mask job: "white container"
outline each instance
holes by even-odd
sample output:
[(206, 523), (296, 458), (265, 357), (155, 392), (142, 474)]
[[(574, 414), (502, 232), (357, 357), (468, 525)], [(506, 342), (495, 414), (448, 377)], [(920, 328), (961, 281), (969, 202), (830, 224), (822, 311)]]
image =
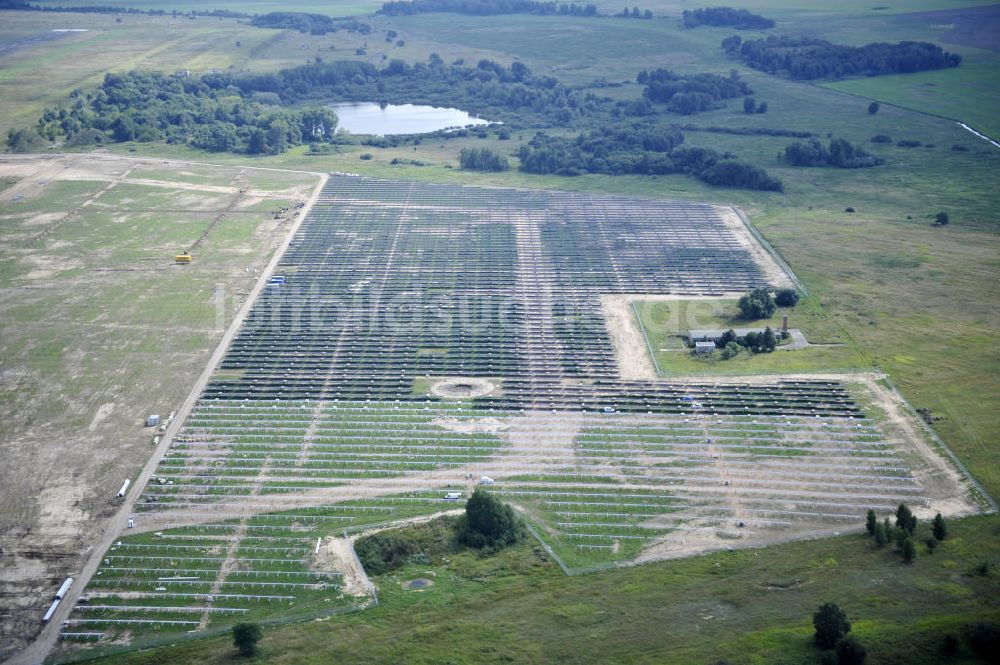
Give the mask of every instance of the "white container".
[(63, 583), (57, 592), (55, 596), (56, 599), (62, 599), (68, 591), (74, 581), (72, 577), (68, 577)]

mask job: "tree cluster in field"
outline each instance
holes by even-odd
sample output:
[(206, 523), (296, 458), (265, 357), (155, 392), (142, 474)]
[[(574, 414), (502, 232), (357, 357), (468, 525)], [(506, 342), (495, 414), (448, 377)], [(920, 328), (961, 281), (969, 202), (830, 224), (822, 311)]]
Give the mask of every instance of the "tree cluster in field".
[(693, 28), (703, 25), (722, 27), (732, 27), (736, 29), (767, 29), (775, 27), (775, 22), (762, 16), (754, 14), (745, 9), (736, 9), (729, 7), (713, 7), (691, 10), (684, 10), (682, 14), (682, 23), (685, 28)]
[(459, 543), (487, 553), (492, 553), (517, 542), (525, 536), (525, 528), (511, 507), (484, 490), (477, 488), (467, 502), (465, 514), (460, 517), (456, 525), (456, 535)]
[(729, 154), (722, 154), (710, 149), (694, 147), (679, 147), (685, 138), (679, 131), (660, 126), (635, 123), (631, 125), (607, 126), (581, 134), (574, 139), (551, 136), (539, 131), (528, 144), (520, 147), (517, 154), (521, 170), (530, 173), (574, 176), (590, 173), (599, 173), (611, 175), (634, 174), (664, 174), (681, 173), (691, 175), (713, 186), (734, 187), (770, 191), (782, 191), (781, 181), (771, 177), (760, 167), (737, 161)]
[(798, 294), (792, 289), (783, 289), (779, 290), (777, 299), (772, 293), (770, 288), (764, 287), (758, 287), (741, 296), (737, 304), (742, 318), (749, 320), (757, 320), (771, 317), (777, 309), (779, 297), (783, 301), (791, 304), (782, 306), (794, 306), (798, 298)]
[(883, 159), (870, 154), (860, 147), (854, 145), (842, 138), (831, 139), (828, 147), (822, 145), (816, 138), (806, 142), (795, 142), (786, 147), (783, 154), (783, 160), (794, 166), (811, 167), (866, 168), (877, 166), (884, 163)]
[(880, 42), (858, 47), (834, 44), (824, 40), (805, 37), (773, 36), (762, 39), (744, 41), (737, 34), (723, 40), (722, 47), (731, 57), (739, 59), (752, 68), (772, 74), (784, 74), (794, 79), (811, 80), (826, 78), (834, 79), (850, 76), (869, 76), (915, 72), (959, 66), (961, 55), (943, 51), (939, 46), (925, 42), (904, 41), (896, 44)]
[[(866, 515), (866, 529), (867, 535), (873, 538), (876, 547), (880, 548), (889, 543), (893, 543), (897, 551), (906, 563), (910, 563), (916, 558), (916, 547), (915, 543), (918, 520), (906, 504), (901, 503), (896, 510), (894, 528), (888, 517), (881, 522), (877, 518), (874, 510), (869, 510)], [(939, 542), (945, 540), (948, 534), (947, 525), (941, 513), (937, 513), (931, 524), (931, 537), (925, 540), (925, 544), (929, 553), (933, 553), (936, 549)]]
[(777, 336), (769, 326), (760, 333), (752, 331), (743, 336), (738, 336), (732, 328), (724, 332), (720, 339), (715, 342), (717, 348), (722, 349), (722, 359), (729, 359), (734, 357), (744, 350), (754, 353), (771, 353), (777, 348)]
[(597, 7), (593, 4), (586, 4), (547, 2), (541, 2), (533, 0), (404, 0), (384, 3), (378, 13), (393, 16), (446, 12), (481, 16), (490, 15), (513, 14), (568, 15), (577, 16), (598, 16)]
[(753, 96), (744, 97), (743, 108), (745, 114), (762, 114), (766, 113), (768, 109), (768, 105), (766, 101), (758, 103)]
[(372, 31), (370, 25), (351, 18), (336, 18), (319, 14), (296, 12), (271, 12), (255, 16), (251, 21), (251, 25), (256, 27), (276, 29), (295, 29), (302, 33), (317, 35), (323, 35), (329, 33), (334, 33), (341, 29), (362, 34), (368, 34)]
[(637, 76), (637, 82), (645, 86), (644, 97), (652, 102), (666, 104), (669, 111), (686, 116), (722, 106), (725, 100), (750, 95), (754, 92), (734, 69), (728, 77), (707, 73), (688, 75), (680, 75), (662, 67), (651, 71), (641, 70)]
[(510, 506), (481, 489), (477, 489), (468, 500), (464, 515), (457, 517), (443, 517), (420, 525), (372, 534), (358, 539), (355, 544), (355, 550), (365, 570), (372, 575), (379, 575), (396, 570), (410, 563), (429, 565), (435, 557), (459, 551), (463, 547), (470, 547), (486, 554), (494, 553), (506, 546), (518, 542), (525, 534), (525, 528)]
[(234, 625), (232, 630), (233, 638), (233, 643), (240, 655), (248, 658), (254, 656), (258, 651), (258, 643), (261, 639), (263, 635), (261, 627), (258, 624), (249, 622), (242, 622)]
[(630, 10), (626, 5), (621, 12), (614, 14), (614, 17), (619, 18), (651, 19), (653, 18), (653, 14), (651, 10), (640, 10), (637, 6), (633, 6)]
[(733, 127), (713, 126), (699, 126), (691, 124), (685, 124), (681, 125), (672, 125), (677, 128), (684, 131), (728, 134), (746, 136), (766, 136), (800, 138), (811, 138), (816, 135), (811, 132), (772, 128)]
[(81, 136), (92, 142), (156, 141), (165, 140), (169, 143), (185, 143), (197, 148), (220, 152), (244, 152), (250, 154), (275, 154), (302, 143), (327, 142), (333, 139), (337, 123), (337, 116), (328, 107), (293, 110), (268, 106), (242, 97), (238, 91), (212, 88), (202, 78), (170, 76), (159, 72), (133, 72), (123, 74), (107, 74), (98, 90), (86, 93), (77, 91), (72, 94), (68, 106), (46, 109), (38, 121), (38, 132), (50, 140), (62, 135), (71, 143), (81, 143)]
[(509, 169), (509, 163), (507, 158), (493, 150), (486, 148), (464, 148), (460, 150), (459, 158), (460, 166), (464, 169), (475, 170), (487, 172), (497, 172), (504, 171)]

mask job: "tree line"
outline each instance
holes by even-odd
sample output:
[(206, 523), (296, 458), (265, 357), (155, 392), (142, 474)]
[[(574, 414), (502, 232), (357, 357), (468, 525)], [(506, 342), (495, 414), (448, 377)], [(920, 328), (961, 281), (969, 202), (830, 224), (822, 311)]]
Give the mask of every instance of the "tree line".
[(719, 107), (725, 100), (754, 94), (748, 85), (734, 69), (728, 77), (707, 73), (688, 75), (680, 75), (662, 67), (651, 71), (643, 70), (639, 72), (636, 79), (638, 83), (646, 86), (643, 93), (645, 98), (653, 102), (666, 104), (667, 110), (684, 115), (689, 115)]
[(540, 126), (555, 124), (566, 125), (607, 105), (592, 94), (582, 95), (561, 84), (553, 77), (535, 75), (522, 63), (514, 61), (509, 68), (488, 59), (481, 60), (473, 68), (460, 61), (449, 65), (434, 53), (427, 62), (408, 63), (394, 58), (383, 68), (359, 61), (316, 62), (267, 74), (216, 74), (203, 77), (207, 84), (218, 89), (232, 86), (245, 96), (271, 92), (287, 105), (307, 100), (339, 100), (426, 104), (441, 106), (458, 106), (479, 116)]
[(170, 143), (185, 143), (200, 149), (253, 154), (277, 154), (297, 144), (332, 141), (338, 118), (329, 108), (312, 108), (295, 110), (269, 106), (244, 98), (234, 91), (215, 89), (196, 77), (177, 77), (158, 72), (133, 72), (122, 74), (106, 74), (100, 88), (90, 92), (74, 91), (67, 106), (46, 109), (38, 120), (38, 133), (51, 140), (61, 136), (76, 144), (101, 142), (148, 141), (164, 140)]
[(152, 9), (143, 9), (113, 5), (90, 5), (68, 6), (40, 5), (20, 0), (0, 0), (0, 10), (37, 11), (67, 13), (125, 14), (157, 16), (191, 16), (221, 18), (251, 18), (250, 14), (238, 11), (220, 9), (204, 10), (191, 10), (184, 12), (176, 10)]
[(781, 180), (772, 177), (762, 168), (738, 161), (730, 153), (722, 154), (710, 149), (695, 147), (680, 147), (684, 140), (683, 134), (673, 128), (635, 124), (608, 126), (580, 134), (574, 139), (553, 136), (540, 132), (526, 145), (520, 147), (517, 154), (520, 161), (520, 170), (531, 173), (574, 176), (590, 173), (614, 175), (631, 174), (666, 174), (679, 173), (691, 175), (710, 185), (769, 191), (783, 191)]
[(807, 142), (795, 142), (786, 147), (783, 154), (784, 161), (795, 166), (811, 167), (868, 168), (883, 164), (884, 160), (870, 154), (860, 147), (852, 144), (845, 139), (837, 138), (831, 140), (828, 147), (822, 145), (817, 139), (814, 138)]
[[(318, 58), (307, 64), (270, 73), (221, 72), (185, 77), (146, 72), (108, 75), (96, 91), (75, 91), (65, 104), (44, 110), (36, 129), (19, 131), (8, 138), (10, 149), (37, 150), (38, 135), (52, 141), (63, 137), (69, 146), (115, 141), (167, 141), (212, 151), (274, 154), (296, 145), (353, 141), (348, 137), (334, 136), (336, 117), (325, 105), (336, 100), (459, 106), (479, 116), (504, 122), (507, 137), (508, 127), (577, 128), (580, 133), (573, 139), (540, 134), (518, 152), (523, 172), (573, 175), (586, 173), (621, 174), (689, 174), (712, 186), (781, 191), (782, 183), (761, 168), (707, 148), (683, 146), (684, 134), (664, 121), (647, 96), (630, 103), (575, 91), (549, 76), (538, 76), (518, 61), (508, 67), (484, 58), (471, 67), (459, 60), (449, 65), (434, 53), (427, 62), (410, 63), (393, 59), (382, 69), (361, 61), (325, 62)], [(738, 76), (694, 75), (680, 77), (663, 69), (638, 75), (652, 89), (672, 102), (681, 94), (703, 94), (718, 99), (750, 90)], [(483, 170), (503, 169), (507, 157), (473, 149), (461, 157), (462, 167)], [(635, 114), (646, 118), (623, 122), (633, 105), (643, 107)], [(370, 139), (390, 143), (409, 138)]]
[(943, 51), (939, 46), (926, 42), (904, 41), (894, 44), (883, 42), (873, 43), (858, 47), (834, 44), (824, 40), (806, 37), (770, 36), (765, 39), (744, 41), (737, 34), (723, 40), (722, 47), (729, 56), (740, 60), (752, 68), (772, 74), (784, 74), (794, 79), (807, 80), (863, 75), (868, 76), (914, 72), (959, 66), (962, 59), (960, 55)]
[(775, 27), (775, 22), (762, 16), (752, 13), (745, 9), (736, 9), (729, 7), (713, 7), (691, 10), (684, 10), (682, 14), (682, 25), (689, 29), (703, 25), (729, 27), (740, 29), (767, 29)]
[(393, 16), (447, 12), (483, 16), (487, 15), (516, 14), (567, 15), (578, 16), (598, 16), (597, 5), (589, 4), (542, 2), (531, 0), (405, 0), (385, 2), (378, 13)]
[(320, 35), (335, 32), (341, 29), (362, 34), (368, 34), (372, 31), (370, 25), (351, 18), (335, 18), (325, 15), (297, 12), (271, 12), (253, 17), (250, 24), (256, 27), (276, 29), (295, 29), (302, 33)]

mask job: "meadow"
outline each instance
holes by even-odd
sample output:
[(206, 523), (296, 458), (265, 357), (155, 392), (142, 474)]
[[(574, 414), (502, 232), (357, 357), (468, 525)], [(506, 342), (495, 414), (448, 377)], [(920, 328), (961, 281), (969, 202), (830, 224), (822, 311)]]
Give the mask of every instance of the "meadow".
[[(375, 579), (381, 589), (379, 607), (327, 621), (312, 621), (265, 629), (260, 660), (277, 663), (375, 662), (440, 663), (544, 663), (549, 662), (708, 663), (804, 665), (817, 662), (821, 653), (812, 643), (811, 613), (823, 602), (834, 601), (847, 611), (856, 637), (868, 648), (869, 663), (934, 664), (942, 662), (944, 637), (970, 623), (1000, 619), (1000, 576), (975, 572), (984, 562), (995, 567), (1000, 561), (994, 542), (1000, 534), (1000, 520), (994, 516), (965, 519), (952, 525), (953, 536), (930, 555), (921, 544), (916, 563), (907, 566), (890, 548), (878, 550), (858, 531), (839, 537), (760, 549), (728, 552), (567, 578), (557, 569), (534, 539), (489, 558), (468, 551), (405, 568)], [(230, 636), (222, 635), (169, 646), (118, 654), (98, 661), (115, 665), (168, 662), (179, 665), (229, 663), (234, 659)], [(946, 662), (959, 664), (980, 662), (964, 644)], [(414, 578), (430, 579), (434, 586), (418, 591), (404, 590), (401, 583)]]

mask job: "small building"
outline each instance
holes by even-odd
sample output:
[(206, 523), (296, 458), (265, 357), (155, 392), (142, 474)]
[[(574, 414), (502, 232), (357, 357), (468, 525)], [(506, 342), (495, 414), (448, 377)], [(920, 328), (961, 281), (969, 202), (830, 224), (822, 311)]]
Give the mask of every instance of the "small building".
[(160, 415), (154, 414), (148, 416), (146, 423), (146, 427), (157, 427), (161, 424), (161, 419)]
[(695, 353), (700, 354), (712, 353), (716, 350), (716, 346), (714, 342), (706, 341), (695, 341)]

